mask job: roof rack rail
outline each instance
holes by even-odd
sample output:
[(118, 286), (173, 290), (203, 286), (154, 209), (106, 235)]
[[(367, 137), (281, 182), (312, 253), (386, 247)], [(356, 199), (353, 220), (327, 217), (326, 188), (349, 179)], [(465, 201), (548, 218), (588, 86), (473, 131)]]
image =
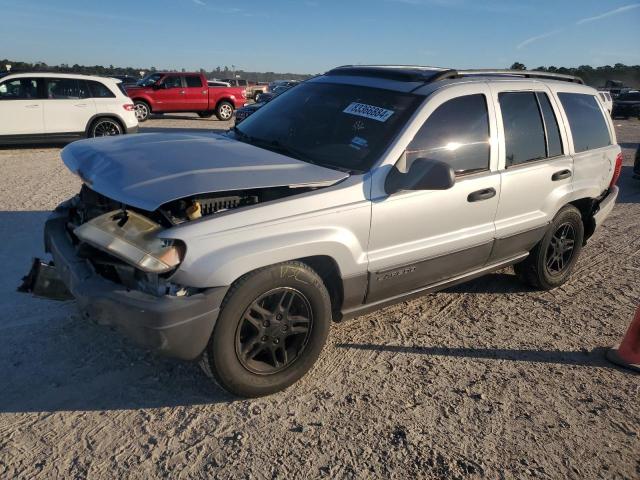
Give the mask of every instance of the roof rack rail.
[(497, 69), (476, 69), (474, 70), (457, 70), (455, 74), (446, 78), (458, 78), (468, 76), (513, 76), (529, 78), (534, 78), (556, 80), (581, 84), (585, 84), (581, 77), (569, 75), (550, 72), (521, 70)]

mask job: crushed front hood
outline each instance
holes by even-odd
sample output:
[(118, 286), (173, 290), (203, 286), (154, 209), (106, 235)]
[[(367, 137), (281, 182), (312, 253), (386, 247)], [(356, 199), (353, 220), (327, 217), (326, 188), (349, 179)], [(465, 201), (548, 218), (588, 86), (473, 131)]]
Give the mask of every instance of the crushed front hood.
[(94, 190), (116, 201), (148, 211), (153, 211), (167, 202), (194, 195), (218, 192), (284, 186), (328, 186), (346, 178), (349, 174), (301, 161), (219, 135), (204, 132), (200, 133), (159, 133), (128, 135), (79, 141), (71, 144), (64, 148), (61, 155), (66, 166)]

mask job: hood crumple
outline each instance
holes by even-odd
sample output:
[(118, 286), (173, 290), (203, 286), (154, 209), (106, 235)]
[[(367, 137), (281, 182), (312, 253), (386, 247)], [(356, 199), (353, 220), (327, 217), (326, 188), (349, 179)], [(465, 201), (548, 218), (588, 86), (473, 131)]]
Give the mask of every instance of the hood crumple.
[(92, 189), (109, 198), (151, 212), (167, 202), (194, 195), (237, 190), (287, 186), (298, 187), (331, 185), (347, 177), (346, 173), (311, 164), (241, 142), (221, 135), (206, 132), (200, 133), (156, 133), (127, 135), (77, 141), (64, 148), (61, 155), (65, 165)]

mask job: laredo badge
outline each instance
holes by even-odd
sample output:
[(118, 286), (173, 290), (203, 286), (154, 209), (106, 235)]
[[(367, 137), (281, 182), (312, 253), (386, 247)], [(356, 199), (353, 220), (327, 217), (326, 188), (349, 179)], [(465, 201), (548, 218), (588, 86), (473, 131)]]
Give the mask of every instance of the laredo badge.
[(370, 105), (353, 102), (349, 105), (342, 112), (358, 116), (375, 120), (381, 122), (385, 122), (394, 112), (394, 111)]

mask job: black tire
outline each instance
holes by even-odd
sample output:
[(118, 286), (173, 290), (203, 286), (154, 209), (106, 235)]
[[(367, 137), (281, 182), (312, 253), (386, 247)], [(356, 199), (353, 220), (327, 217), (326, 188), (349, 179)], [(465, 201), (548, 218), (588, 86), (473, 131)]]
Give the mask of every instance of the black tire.
[(134, 100), (134, 109), (137, 120), (141, 123), (147, 120), (151, 113), (151, 109), (148, 103), (144, 101), (140, 100)]
[(116, 120), (112, 118), (108, 117), (99, 117), (93, 121), (90, 127), (88, 137), (93, 138), (107, 136), (112, 136), (119, 135), (123, 134), (123, 128), (121, 124)]
[(231, 120), (234, 110), (234, 105), (227, 101), (222, 101), (217, 105), (215, 114), (220, 121), (226, 121)]
[(551, 223), (545, 235), (531, 251), (527, 258), (514, 266), (514, 270), (523, 282), (532, 287), (544, 290), (550, 290), (559, 286), (567, 281), (576, 263), (582, 248), (584, 236), (584, 227), (581, 215), (578, 209), (571, 205), (567, 205), (560, 210)]
[[(202, 365), (206, 372), (211, 373), (220, 386), (235, 395), (243, 397), (257, 397), (271, 394), (284, 389), (296, 382), (309, 371), (317, 359), (325, 343), (331, 323), (331, 304), (328, 292), (322, 280), (315, 271), (305, 264), (293, 261), (259, 269), (244, 276), (234, 283), (226, 296), (213, 332), (202, 358)], [(286, 311), (278, 308), (283, 304), (292, 303)]]
[(209, 118), (215, 113), (213, 112), (205, 111), (203, 112), (198, 112), (197, 115), (201, 118)]

